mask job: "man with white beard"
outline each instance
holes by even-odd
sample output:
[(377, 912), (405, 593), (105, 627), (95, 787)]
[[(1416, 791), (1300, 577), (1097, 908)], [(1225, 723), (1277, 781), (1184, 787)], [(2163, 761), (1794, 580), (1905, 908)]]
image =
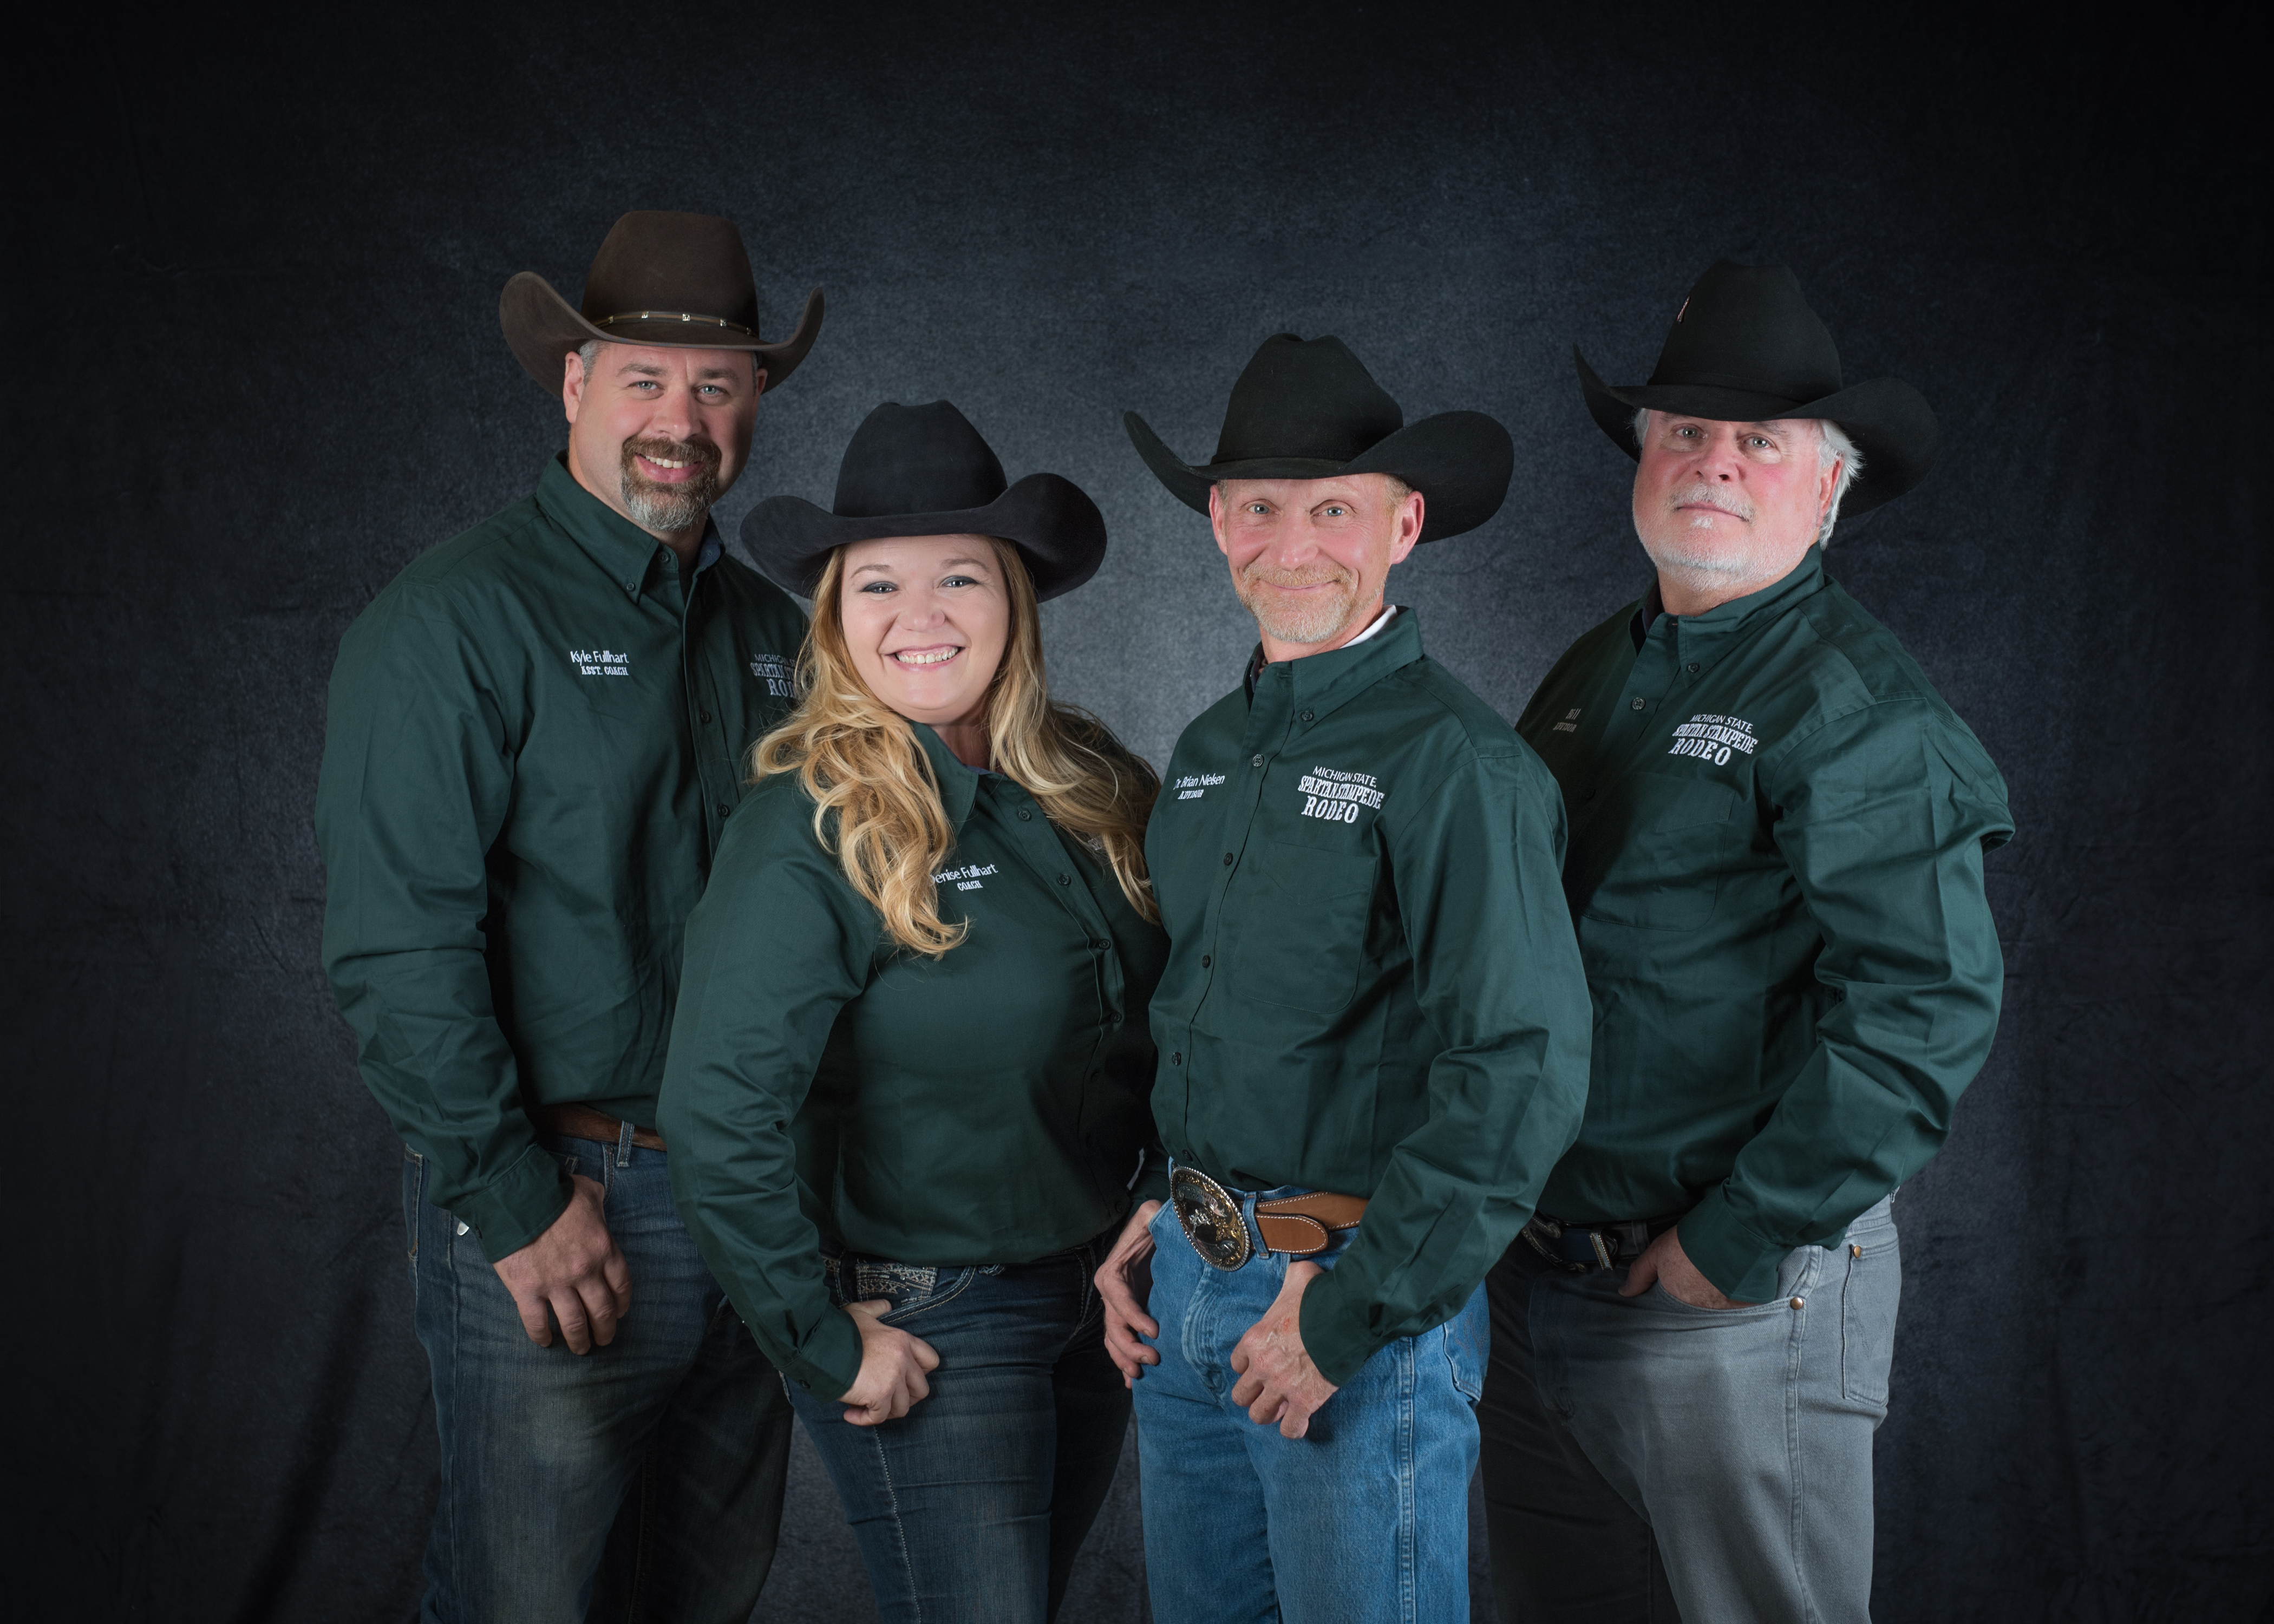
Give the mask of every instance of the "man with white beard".
[(1636, 462), (1631, 511), (1656, 575), (1649, 590), (1564, 654), (1517, 724), (1562, 784), (1572, 829), (1564, 878), (1595, 1008), (1586, 1121), (1490, 1284), (1493, 1357), (1483, 1410), (1485, 1485), (1501, 1615), (1529, 1624), (1866, 1620), (1871, 1590), (1872, 1433), (1885, 1415), (1900, 1276), (1892, 1192), (1941, 1146), (1957, 1098), (1987, 1057), (1999, 1008), (2002, 957), (1984, 890), (1983, 853), (2011, 837), (2004, 783), (1978, 743), (1891, 635), (1824, 574), (1834, 523), (1901, 494), (1926, 473), (1938, 432), (1924, 400), (1893, 379), (1843, 387), (1836, 349), (1787, 268), (1719, 263), (1683, 301), (1649, 384), (1613, 388), (1577, 362), (1595, 421)]
[(1214, 459), (1186, 465), (1133, 413), (1126, 421), (1141, 455), (1173, 494), (1209, 517), (1233, 588), (1261, 634), (1242, 682), (1179, 738), (1148, 829), (1147, 854), (1171, 953), (1150, 1011), (1160, 1063), (1151, 1099), (1170, 1165), (1171, 1205), (1142, 1204), (1098, 1274), (1111, 1353), (1135, 1389), (1150, 1605), (1160, 1624), (1284, 1619), (1292, 1624), (1467, 1618), (1467, 1490), (1475, 1461), (1487, 1271), (1530, 1214), (1540, 1181), (1576, 1132), (1585, 1070), (1587, 999), (1558, 878), (1563, 829), (1555, 786), (1504, 721), (1423, 652), (1416, 613), (1385, 602), (1387, 575), (1417, 546), (1482, 525), (1502, 502), (1514, 461), (1507, 432), (1482, 413), (1449, 411), (1406, 426), (1400, 409), (1337, 339), (1266, 341), (1234, 386)]
[(529, 271), (508, 282), (499, 310), (508, 347), (568, 419), (566, 452), (543, 462), (531, 493), (411, 561), (346, 631), (332, 680), (315, 824), (328, 873), (324, 962), (369, 1087), (397, 1132), (415, 1329), (432, 1366), (440, 1470), (420, 1617), (429, 1624), (636, 1617), (683, 1624), (742, 1624), (767, 1574), (778, 1533), (792, 1417), (778, 1373), (731, 1309), (676, 1214), (655, 1109), (679, 981), (681, 935), (742, 786), (744, 750), (787, 714), (804, 620), (793, 599), (724, 551), (710, 509), (745, 466), (759, 404), (805, 357), (820, 325), (818, 289), (789, 339), (761, 340), (750, 262), (734, 223), (712, 215), (641, 211), (620, 218), (592, 261), (579, 310)]

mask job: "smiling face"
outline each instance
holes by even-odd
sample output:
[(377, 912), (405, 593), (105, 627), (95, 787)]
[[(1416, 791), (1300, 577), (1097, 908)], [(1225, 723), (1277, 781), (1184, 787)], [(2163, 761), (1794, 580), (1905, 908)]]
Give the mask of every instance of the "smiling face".
[(937, 728), (983, 726), (990, 686), (1000, 665), (1010, 633), (1011, 606), (998, 542), (977, 535), (947, 535), (872, 540), (851, 544), (844, 549), (839, 591), (840, 622), (854, 666), (876, 696), (900, 716)]
[(570, 352), (564, 368), (563, 402), (570, 426), (568, 466), (579, 484), (616, 511), (654, 535), (668, 538), (701, 525), (712, 503), (730, 487), (745, 463), (764, 375), (746, 352), (601, 343), (588, 377), (580, 353)]
[(1231, 480), (1211, 488), (1210, 520), (1240, 601), (1256, 619), (1267, 658), (1275, 661), (1332, 650), (1362, 631), (1381, 613), (1387, 573), (1411, 553), (1423, 526), (1425, 499), (1381, 473), (1306, 480)]
[(1652, 410), (1648, 415), (1633, 489), (1632, 512), (1638, 536), (1659, 571), (1665, 605), (1675, 613), (1693, 613), (1779, 581), (1796, 566), (1818, 533), (1837, 485), (1839, 462), (1820, 461), (1821, 429), (1810, 418), (1736, 424)]

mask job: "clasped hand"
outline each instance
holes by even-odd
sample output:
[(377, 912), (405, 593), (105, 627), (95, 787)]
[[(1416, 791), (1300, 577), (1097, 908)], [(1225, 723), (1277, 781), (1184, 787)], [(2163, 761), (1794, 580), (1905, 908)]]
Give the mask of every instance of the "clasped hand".
[[(1311, 1281), (1325, 1272), (1317, 1264), (1298, 1261), (1290, 1266), (1287, 1277), (1269, 1311), (1242, 1336), (1229, 1361), (1238, 1379), (1231, 1395), (1258, 1425), (1276, 1425), (1284, 1438), (1299, 1439), (1306, 1433), (1310, 1419), (1338, 1389), (1321, 1375), (1302, 1344), (1299, 1316), (1302, 1295)], [(1159, 1364), (1159, 1352), (1139, 1337), (1159, 1338), (1159, 1324), (1146, 1312), (1154, 1246), (1148, 1227), (1161, 1203), (1148, 1200), (1139, 1207), (1094, 1277), (1105, 1309), (1105, 1347), (1129, 1387), (1141, 1378), (1144, 1366)]]

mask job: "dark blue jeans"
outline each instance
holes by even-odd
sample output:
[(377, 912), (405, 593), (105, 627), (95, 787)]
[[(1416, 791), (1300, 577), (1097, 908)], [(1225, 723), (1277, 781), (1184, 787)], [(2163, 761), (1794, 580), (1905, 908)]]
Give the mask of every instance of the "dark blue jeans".
[(406, 1152), (403, 1179), (418, 1335), (431, 1360), (440, 1454), (440, 1491), (425, 1558), (424, 1624), (572, 1624), (588, 1619), (745, 1624), (772, 1562), (779, 1526), (792, 1421), (781, 1380), (713, 1282), (673, 1207), (665, 1152), (547, 1138), (566, 1169), (605, 1184), (605, 1218), (631, 1270), (631, 1304), (612, 1343), (581, 1356), (530, 1342), (511, 1298), (472, 1236), (425, 1199), (423, 1160)]
[(843, 1421), (844, 1406), (792, 1386), (793, 1401), (832, 1478), (860, 1545), (882, 1619), (930, 1624), (1039, 1624), (1056, 1616), (1075, 1556), (1108, 1492), (1128, 1425), (1130, 1396), (1103, 1345), (1103, 1310), (1091, 1278), (1119, 1226), (1089, 1244), (1029, 1264), (930, 1268), (846, 1254), (828, 1267), (834, 1302), (885, 1298), (894, 1304), (885, 1321), (926, 1341), (940, 1357), (929, 1396), (903, 1418), (865, 1428)]

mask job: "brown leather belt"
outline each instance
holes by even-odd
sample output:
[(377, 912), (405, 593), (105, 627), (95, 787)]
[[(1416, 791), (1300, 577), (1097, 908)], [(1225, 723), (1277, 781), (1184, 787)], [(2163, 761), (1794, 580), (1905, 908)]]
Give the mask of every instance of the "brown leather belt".
[(1326, 1250), (1334, 1232), (1359, 1226), (1367, 1203), (1364, 1199), (1322, 1191), (1255, 1202), (1253, 1238), (1239, 1197), (1196, 1169), (1179, 1164), (1171, 1172), (1171, 1206), (1182, 1229), (1200, 1257), (1219, 1269), (1231, 1270), (1242, 1267), (1255, 1252), (1254, 1238), (1260, 1238), (1264, 1251), (1299, 1258)]
[[(533, 1124), (542, 1131), (560, 1136), (613, 1146), (621, 1144), (624, 1123), (584, 1104), (537, 1105), (529, 1106), (526, 1112)], [(633, 1125), (631, 1139), (633, 1145), (643, 1148), (666, 1150), (666, 1141), (657, 1131)]]

